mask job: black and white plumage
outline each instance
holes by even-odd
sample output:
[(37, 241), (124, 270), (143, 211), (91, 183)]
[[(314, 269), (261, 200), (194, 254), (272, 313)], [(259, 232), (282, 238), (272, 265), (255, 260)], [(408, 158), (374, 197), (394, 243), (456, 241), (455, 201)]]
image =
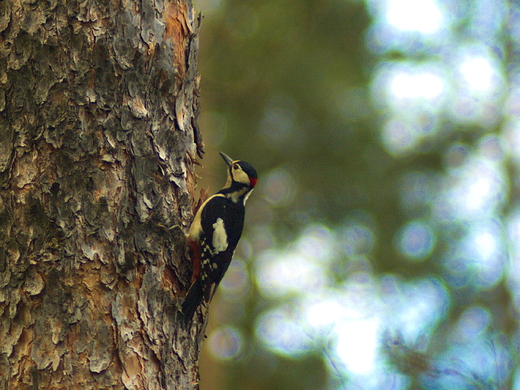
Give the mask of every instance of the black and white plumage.
[(192, 318), (198, 306), (202, 304), (208, 306), (218, 286), (229, 266), (243, 229), (245, 210), (245, 204), (258, 179), (256, 170), (247, 162), (233, 159), (221, 152), (222, 157), (228, 165), (228, 177), (224, 188), (206, 200), (201, 206), (197, 212), (187, 235), (187, 239), (193, 262), (194, 269), (191, 284), (182, 306), (182, 312), (184, 316), (184, 322), (188, 323)]

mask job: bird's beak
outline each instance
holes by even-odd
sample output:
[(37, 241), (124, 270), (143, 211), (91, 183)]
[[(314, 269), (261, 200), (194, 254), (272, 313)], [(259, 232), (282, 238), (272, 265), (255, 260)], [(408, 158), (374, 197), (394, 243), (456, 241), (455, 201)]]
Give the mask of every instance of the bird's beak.
[(227, 164), (229, 166), (231, 166), (234, 160), (230, 157), (224, 153), (223, 152), (219, 152), (221, 156)]

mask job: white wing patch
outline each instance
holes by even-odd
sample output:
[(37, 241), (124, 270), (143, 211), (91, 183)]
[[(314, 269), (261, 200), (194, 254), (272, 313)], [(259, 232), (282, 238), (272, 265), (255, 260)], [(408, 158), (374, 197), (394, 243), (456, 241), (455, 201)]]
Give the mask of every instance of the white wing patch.
[(213, 238), (212, 242), (215, 253), (223, 252), (227, 249), (228, 245), (227, 235), (225, 230), (224, 221), (219, 217), (213, 225)]

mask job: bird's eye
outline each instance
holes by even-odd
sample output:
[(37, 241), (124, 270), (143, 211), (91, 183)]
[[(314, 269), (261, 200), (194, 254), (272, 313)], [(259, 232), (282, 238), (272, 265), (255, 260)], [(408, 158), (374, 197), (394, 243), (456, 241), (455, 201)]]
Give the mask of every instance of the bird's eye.
[(236, 163), (233, 167), (233, 169), (236, 169), (234, 170), (239, 169), (239, 165), (237, 164)]

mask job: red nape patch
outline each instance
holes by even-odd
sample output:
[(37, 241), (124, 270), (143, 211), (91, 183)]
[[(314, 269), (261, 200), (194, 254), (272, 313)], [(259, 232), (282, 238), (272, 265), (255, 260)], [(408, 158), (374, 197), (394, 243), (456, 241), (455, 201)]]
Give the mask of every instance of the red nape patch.
[(258, 179), (256, 178), (249, 177), (250, 181), (250, 183), (251, 187), (255, 187), (258, 181)]

